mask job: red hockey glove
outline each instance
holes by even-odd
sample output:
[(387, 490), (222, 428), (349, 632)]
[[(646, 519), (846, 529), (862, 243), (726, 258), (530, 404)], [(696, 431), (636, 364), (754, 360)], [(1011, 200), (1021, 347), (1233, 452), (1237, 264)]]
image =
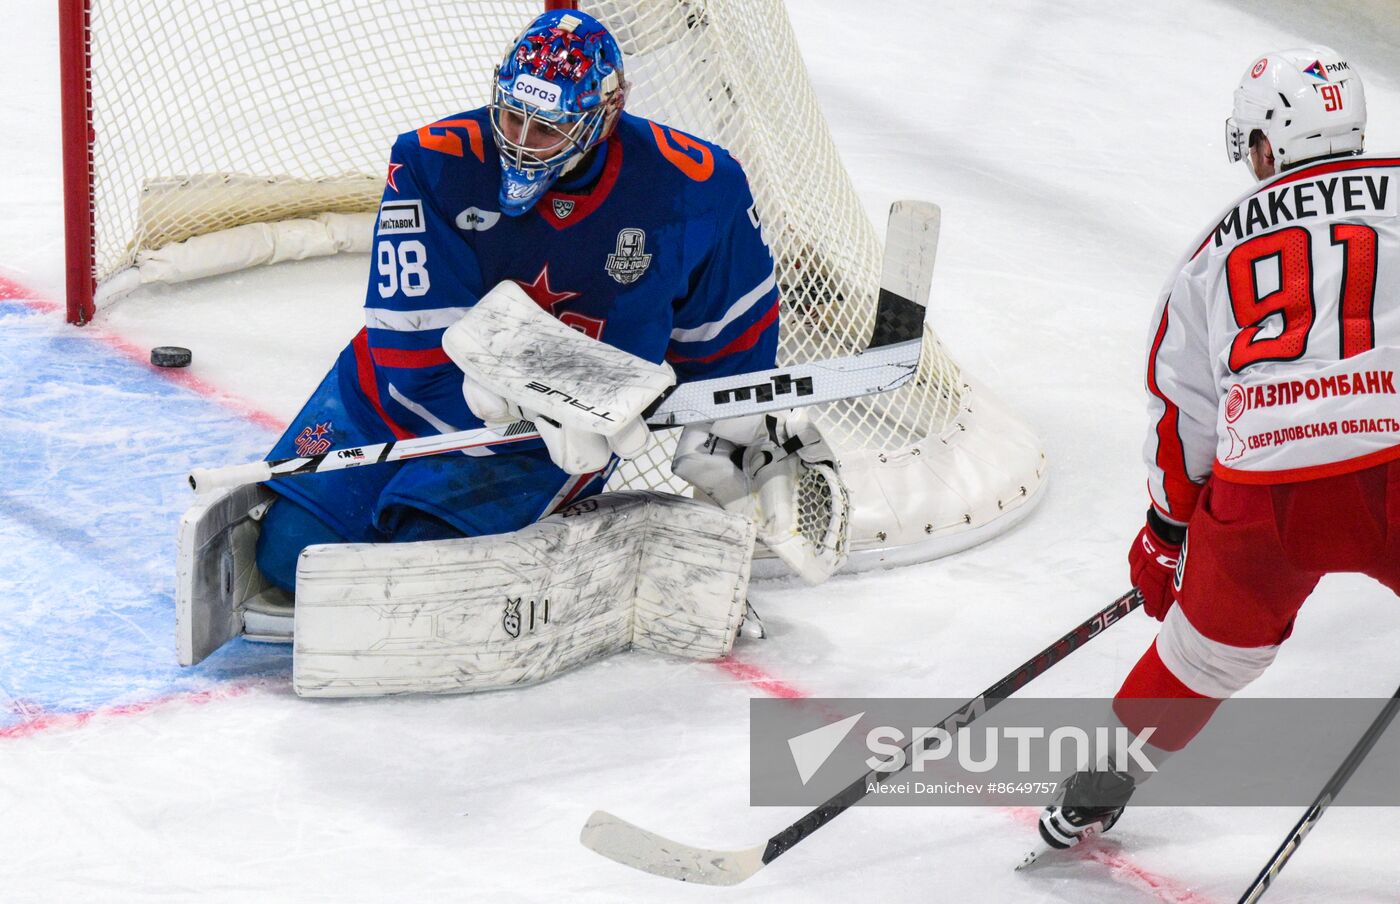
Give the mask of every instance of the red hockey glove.
[(1184, 527), (1167, 521), (1150, 508), (1147, 513), (1146, 524), (1133, 542), (1128, 558), (1132, 584), (1142, 592), (1146, 613), (1161, 621), (1174, 601), (1173, 586), (1182, 544), (1186, 531)]

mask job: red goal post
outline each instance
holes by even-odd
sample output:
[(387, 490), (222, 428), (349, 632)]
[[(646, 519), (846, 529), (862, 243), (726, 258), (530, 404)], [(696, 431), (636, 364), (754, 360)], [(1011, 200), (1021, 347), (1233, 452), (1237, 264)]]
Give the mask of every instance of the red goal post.
[[(542, 8), (582, 8), (609, 25), (623, 51), (631, 86), (628, 109), (724, 145), (743, 161), (776, 260), (782, 299), (781, 362), (853, 354), (870, 340), (878, 289), (882, 247), (832, 143), (781, 0), (481, 0), (451, 4), (427, 0), (60, 0), (68, 320), (84, 324), (121, 296), (146, 284), (204, 277), (262, 263), (368, 248), (389, 149), (396, 134), (487, 101), (491, 70), (512, 38)], [(928, 326), (918, 381), (887, 396), (822, 407), (818, 422), (837, 449), (853, 501), (852, 546), (856, 566), (928, 559), (1000, 532), (1029, 510), (1044, 480), (1044, 458), (1036, 436), (957, 366)], [(664, 446), (649, 461), (621, 470), (624, 485), (676, 489)]]
[(61, 90), (62, 108), (61, 116), (65, 235), (67, 320), (80, 325), (89, 321), (95, 312), (93, 298), (96, 288), (93, 257), (94, 225), (92, 206), (92, 147), (94, 140), (91, 118), (91, 92), (89, 76), (89, 24), (87, 0), (59, 0)]

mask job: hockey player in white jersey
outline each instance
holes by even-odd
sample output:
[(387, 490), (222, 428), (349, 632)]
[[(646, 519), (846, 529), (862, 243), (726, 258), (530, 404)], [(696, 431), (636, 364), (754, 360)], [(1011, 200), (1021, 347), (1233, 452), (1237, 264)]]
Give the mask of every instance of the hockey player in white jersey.
[[(1148, 612), (1165, 624), (1116, 694), (1114, 712), (1134, 732), (1147, 726), (1144, 699), (1195, 700), (1150, 736), (1157, 760), (1189, 743), (1219, 704), (1264, 672), (1291, 631), (1295, 614), (1325, 573), (1364, 572), (1400, 593), (1400, 406), (1395, 393), (1400, 347), (1400, 157), (1362, 156), (1366, 113), (1362, 81), (1347, 59), (1328, 47), (1266, 53), (1251, 64), (1238, 85), (1226, 134), (1229, 159), (1246, 162), (1259, 184), (1234, 201), (1190, 246), (1160, 295), (1149, 336), (1146, 376), (1150, 422), (1145, 449), (1151, 507), (1129, 554), (1130, 571)], [(1044, 844), (1061, 849), (1115, 824), (1141, 775), (1104, 768), (1069, 776), (1039, 823)]]

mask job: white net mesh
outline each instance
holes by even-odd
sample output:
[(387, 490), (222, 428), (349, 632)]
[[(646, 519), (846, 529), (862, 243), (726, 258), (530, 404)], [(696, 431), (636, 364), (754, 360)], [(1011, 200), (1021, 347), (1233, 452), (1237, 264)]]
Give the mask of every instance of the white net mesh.
[[(780, 361), (791, 362), (851, 353), (865, 347), (872, 331), (881, 267), (881, 246), (840, 161), (806, 74), (794, 34), (778, 0), (712, 0), (705, 2), (642, 0), (598, 0), (583, 7), (613, 28), (627, 61), (631, 110), (717, 142), (742, 160), (777, 260), (782, 299)], [(889, 397), (828, 406), (818, 422), (835, 449), (904, 448), (919, 438), (940, 433), (958, 407), (961, 385), (957, 369), (930, 333), (919, 382)], [(619, 475), (629, 485), (654, 484), (669, 459), (669, 443), (646, 460), (624, 468)]]
[(825, 556), (845, 556), (849, 543), (848, 495), (837, 472), (825, 464), (812, 466), (804, 465), (799, 476), (797, 492), (797, 507), (798, 517), (796, 526), (798, 533)]
[[(133, 265), (138, 252), (242, 224), (376, 208), (394, 135), (486, 101), (492, 68), (514, 35), (543, 7), (539, 1), (447, 3), (431, 0), (90, 0), (96, 277), (100, 282)], [(864, 347), (871, 334), (882, 250), (834, 150), (780, 0), (585, 0), (582, 6), (614, 30), (626, 58), (631, 110), (717, 142), (733, 151), (746, 168), (778, 263), (783, 302), (780, 359), (785, 362), (850, 353)], [(965, 390), (958, 369), (929, 330), (919, 380), (894, 394), (827, 406), (817, 420), (838, 454), (861, 449), (897, 450), (949, 430)], [(668, 470), (671, 441), (620, 470), (616, 484), (680, 490)]]

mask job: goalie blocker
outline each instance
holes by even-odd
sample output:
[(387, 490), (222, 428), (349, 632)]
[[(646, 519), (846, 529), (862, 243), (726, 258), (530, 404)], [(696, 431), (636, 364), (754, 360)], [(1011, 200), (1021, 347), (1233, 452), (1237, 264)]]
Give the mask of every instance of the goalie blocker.
[(719, 659), (729, 653), (743, 618), (755, 528), (746, 518), (689, 499), (651, 492), (613, 493), (585, 500), (512, 534), (415, 543), (322, 545), (308, 548), (299, 560), (296, 608), (284, 606), (278, 627), (277, 605), (250, 560), (265, 490), (250, 485), (203, 500), (182, 521), (177, 616), (181, 664), (192, 665), (241, 632), (255, 639), (288, 639), (289, 617), (294, 619), (293, 687), (301, 696), (361, 696), (419, 692), (456, 693), (538, 683), (593, 659), (634, 646), (693, 659)]
[(442, 349), (463, 373), (463, 394), (469, 408), (489, 426), (504, 427), (521, 420), (532, 421), (555, 464), (567, 473), (584, 474), (606, 468), (613, 453), (626, 460), (643, 453), (651, 437), (642, 413), (675, 384), (676, 375), (668, 363), (652, 363), (574, 330), (540, 307), (516, 282), (507, 280), (496, 285), (443, 334)]

